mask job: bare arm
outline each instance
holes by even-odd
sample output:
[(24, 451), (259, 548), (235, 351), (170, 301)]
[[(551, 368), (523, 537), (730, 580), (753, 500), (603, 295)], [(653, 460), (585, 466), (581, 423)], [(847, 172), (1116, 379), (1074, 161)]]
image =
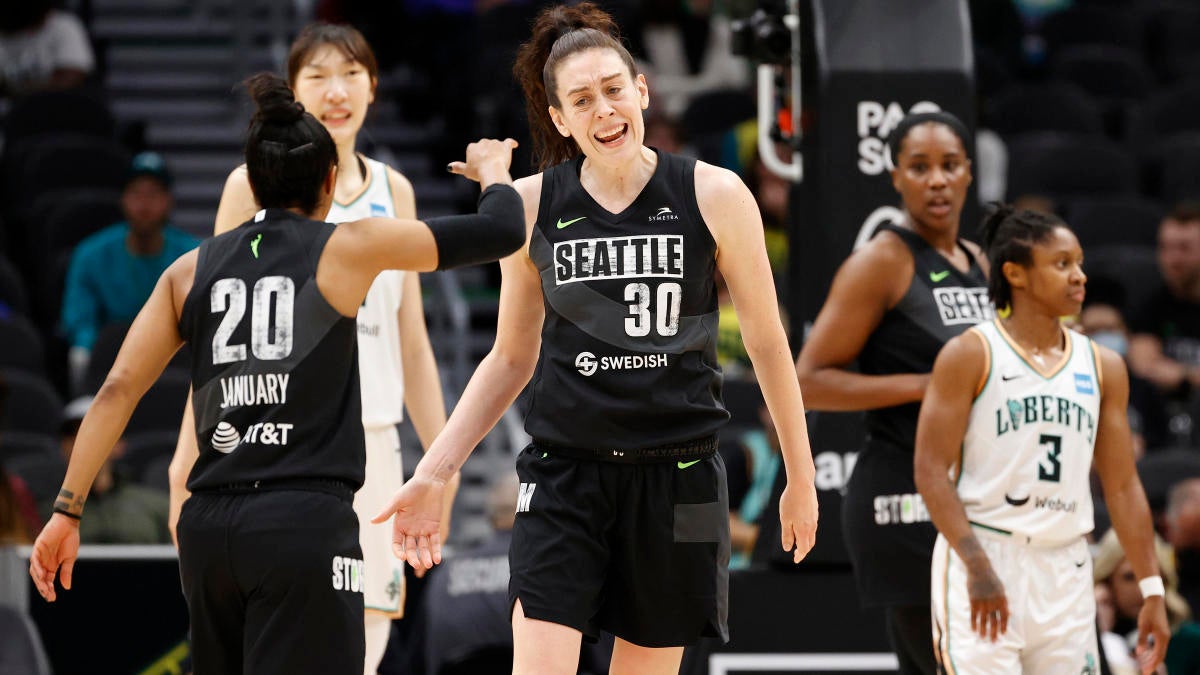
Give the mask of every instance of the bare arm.
[[(468, 456), (511, 405), (532, 375), (540, 348), (540, 331), (545, 316), (539, 274), (527, 254), (528, 243), (519, 250), (501, 261), (502, 281), (496, 340), (493, 347), (477, 368), (442, 432), (433, 442), (416, 468), (413, 477), (400, 489), (391, 504), (372, 521), (380, 523), (395, 514), (395, 548), (397, 556), (404, 558), (415, 568), (427, 568), (440, 561), (440, 535), (437, 517), (445, 484), (455, 476)], [(515, 183), (525, 205), (527, 236), (536, 219), (541, 180), (540, 174)]]
[(777, 298), (766, 252), (761, 218), (751, 193), (737, 176), (726, 170), (698, 162), (696, 170), (697, 198), (701, 213), (713, 232), (718, 247), (717, 262), (736, 307), (744, 343), (762, 390), (765, 401), (779, 434), (787, 481), (780, 503), (782, 547), (790, 552), (795, 546), (794, 559), (798, 563), (814, 545), (818, 516), (813, 463), (800, 388), (792, 372), (791, 353), (779, 314)]
[[(401, 304), (398, 318), (406, 409), (424, 449), (429, 448), (446, 423), (446, 412), (441, 383), (425, 320), (419, 276), (414, 272), (404, 275)], [(415, 195), (410, 182), (399, 173), (389, 168), (388, 174), (395, 214), (402, 218), (415, 218)], [(448, 537), (453, 504), (460, 478), (457, 473), (449, 484), (444, 496), (441, 524), (443, 534)]]
[(55, 512), (35, 543), (30, 565), (30, 574), (41, 595), (50, 602), (55, 599), (54, 579), (61, 565), (63, 587), (70, 588), (74, 561), (78, 552), (78, 518), (82, 516), (89, 491), (97, 473), (119, 439), (137, 403), (157, 378), (183, 342), (177, 327), (180, 305), (190, 283), (196, 255), (193, 251), (177, 260), (161, 277), (150, 297), (134, 321), (112, 367), (81, 424), (55, 509), (72, 514), (73, 518)]
[(218, 235), (233, 229), (252, 218), (260, 208), (251, 189), (245, 164), (233, 169), (225, 183), (219, 204), (214, 226), (214, 235)]
[[(1127, 414), (1128, 394), (1128, 376), (1123, 360), (1114, 351), (1101, 347), (1096, 350), (1101, 374), (1101, 401), (1093, 462), (1100, 479), (1114, 530), (1138, 579), (1160, 575), (1154, 549), (1154, 532), (1150, 509), (1136, 469)], [(1138, 650), (1143, 671), (1152, 670), (1163, 660), (1170, 634), (1163, 595), (1146, 597), (1138, 618)], [(1149, 650), (1148, 639), (1153, 634), (1154, 648)]]
[(950, 471), (957, 465), (974, 397), (988, 363), (987, 347), (973, 330), (950, 340), (937, 356), (919, 416), (915, 445), (914, 479), (934, 523), (967, 568), (972, 627), (982, 636), (994, 641), (997, 635), (1006, 631), (1009, 613), (1004, 589), (974, 533), (950, 476)]
[(912, 257), (904, 243), (892, 234), (883, 233), (846, 259), (834, 278), (829, 294), (796, 361), (795, 369), (807, 403), (812, 409), (841, 411), (877, 409), (921, 400), (929, 376), (923, 373), (882, 375), (862, 374), (848, 370), (889, 308), (895, 305), (906, 291), (911, 279), (913, 264)]

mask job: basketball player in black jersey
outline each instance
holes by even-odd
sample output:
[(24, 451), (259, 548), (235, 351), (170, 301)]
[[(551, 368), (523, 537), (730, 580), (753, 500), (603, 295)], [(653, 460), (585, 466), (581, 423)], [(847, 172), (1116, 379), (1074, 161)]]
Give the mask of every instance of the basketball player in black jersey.
[(375, 277), (383, 269), (427, 270), (480, 262), (513, 252), (524, 239), (521, 202), (507, 171), (514, 142), (489, 140), (470, 145), (463, 171), (485, 186), (478, 214), (422, 221), (372, 218), (335, 226), (317, 221), (329, 210), (336, 178), (337, 149), (325, 128), (297, 102), (281, 77), (262, 73), (247, 82), (258, 106), (247, 137), (245, 155), (250, 184), (262, 211), (236, 229), (211, 239), (169, 267), (134, 323), (114, 365), (84, 419), (54, 514), (34, 545), (29, 572), (43, 598), (56, 599), (55, 578), (61, 568), (63, 587), (69, 589), (79, 543), (78, 526), (91, 482), (142, 395), (185, 341), (193, 346), (191, 368), (199, 454), (186, 486), (192, 493), (177, 524), (181, 576), (190, 614), (194, 664), (197, 675), (241, 673), (362, 673), (364, 656), (362, 563), (352, 497), (363, 481), (365, 459), (356, 347), (356, 313)]
[[(936, 666), (930, 633), (929, 584), (930, 557), (936, 533), (913, 482), (913, 446), (919, 406), (937, 353), (946, 341), (993, 314), (987, 298), (986, 261), (977, 245), (959, 238), (960, 216), (972, 178), (964, 125), (949, 113), (911, 114), (900, 122), (888, 140), (895, 166), (891, 181), (903, 200), (904, 223), (880, 226), (872, 239), (843, 262), (795, 366), (810, 409), (842, 411), (866, 410), (867, 445), (859, 455), (844, 496), (842, 525), (863, 605), (886, 608), (889, 637), (904, 673), (934, 674)], [(849, 368), (857, 360), (858, 372)]]
[(415, 566), (428, 566), (440, 559), (437, 528), (441, 487), (532, 378), (527, 428), (534, 441), (516, 460), (521, 486), (510, 557), (515, 673), (575, 673), (581, 637), (595, 638), (601, 629), (616, 635), (612, 673), (677, 673), (683, 648), (705, 634), (727, 639), (728, 509), (724, 468), (716, 452), (715, 433), (726, 420), (715, 350), (717, 307), (714, 274), (719, 267), (737, 304), (746, 345), (782, 441), (788, 485), (781, 499), (782, 545), (798, 562), (812, 546), (817, 518), (813, 471), (800, 393), (780, 320), (758, 212), (751, 193), (732, 172), (645, 147), (643, 113), (649, 102), (646, 82), (617, 38), (611, 18), (590, 3), (543, 10), (518, 56), (515, 73), (525, 90), (535, 149), (544, 171), (516, 183), (525, 201), (528, 245), (504, 261), (497, 343), (477, 370), (444, 430), (381, 520), (395, 511), (396, 549)]

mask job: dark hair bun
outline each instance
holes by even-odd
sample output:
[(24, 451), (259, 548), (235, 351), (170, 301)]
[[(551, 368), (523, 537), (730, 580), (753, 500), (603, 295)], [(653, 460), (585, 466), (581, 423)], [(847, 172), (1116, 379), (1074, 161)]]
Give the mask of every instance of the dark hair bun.
[(1002, 223), (1016, 211), (1015, 206), (994, 201), (988, 203), (985, 208), (985, 215), (980, 228), (980, 231), (985, 251), (990, 248)]
[(291, 125), (301, 119), (305, 111), (303, 105), (295, 100), (293, 92), (284, 79), (273, 73), (263, 72), (248, 77), (244, 83), (256, 105), (255, 119), (267, 124)]

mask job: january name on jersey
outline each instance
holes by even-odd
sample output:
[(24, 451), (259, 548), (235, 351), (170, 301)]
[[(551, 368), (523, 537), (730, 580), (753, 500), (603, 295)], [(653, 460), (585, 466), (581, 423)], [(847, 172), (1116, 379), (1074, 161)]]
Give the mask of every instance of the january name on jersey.
[(995, 409), (996, 429), (997, 438), (1019, 428), (1021, 424), (1032, 424), (1040, 421), (1058, 424), (1085, 434), (1089, 443), (1093, 441), (1096, 429), (1096, 423), (1090, 411), (1075, 401), (1058, 396), (1048, 395), (1026, 396), (1020, 399), (1007, 399), (1004, 406)]
[(554, 244), (554, 253), (556, 284), (597, 279), (616, 279), (638, 277), (653, 277), (682, 279), (684, 266), (683, 254), (684, 244), (682, 235), (651, 235), (623, 237), (584, 239), (562, 241)]

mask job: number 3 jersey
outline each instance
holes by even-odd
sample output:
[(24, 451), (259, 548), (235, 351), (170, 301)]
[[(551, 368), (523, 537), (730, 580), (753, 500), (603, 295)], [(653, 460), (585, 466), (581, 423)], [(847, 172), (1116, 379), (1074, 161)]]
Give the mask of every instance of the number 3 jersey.
[(355, 318), (340, 315), (318, 290), (315, 275), (318, 262), (335, 225), (309, 220), (285, 210), (267, 209), (234, 230), (207, 240), (200, 246), (193, 284), (181, 312), (180, 333), (191, 344), (195, 423), (200, 453), (187, 483), (191, 491), (218, 489), (237, 483), (317, 479), (342, 481), (357, 489), (363, 482), (365, 455), (360, 400)]
[(545, 307), (540, 356), (532, 382), (526, 430), (535, 440), (567, 446), (634, 450), (671, 444), (713, 434), (729, 418), (721, 403), (721, 376), (716, 357), (718, 310), (714, 279), (716, 245), (698, 210), (694, 179), (695, 161), (660, 152), (654, 175), (629, 207), (615, 215), (598, 204), (579, 183), (583, 156), (544, 171), (537, 221), (531, 235), (529, 254), (540, 275)]
[(1046, 376), (1033, 367), (1027, 354), (995, 320), (969, 329), (984, 339), (989, 357), (985, 383), (973, 403), (964, 440), (957, 490), (969, 520), (990, 529), (1053, 540), (1070, 540), (1093, 530), (1093, 509), (1089, 481), (1095, 439), (1098, 428), (1102, 376), (1094, 345), (1087, 337), (1063, 328), (1067, 349), (1060, 363)]

